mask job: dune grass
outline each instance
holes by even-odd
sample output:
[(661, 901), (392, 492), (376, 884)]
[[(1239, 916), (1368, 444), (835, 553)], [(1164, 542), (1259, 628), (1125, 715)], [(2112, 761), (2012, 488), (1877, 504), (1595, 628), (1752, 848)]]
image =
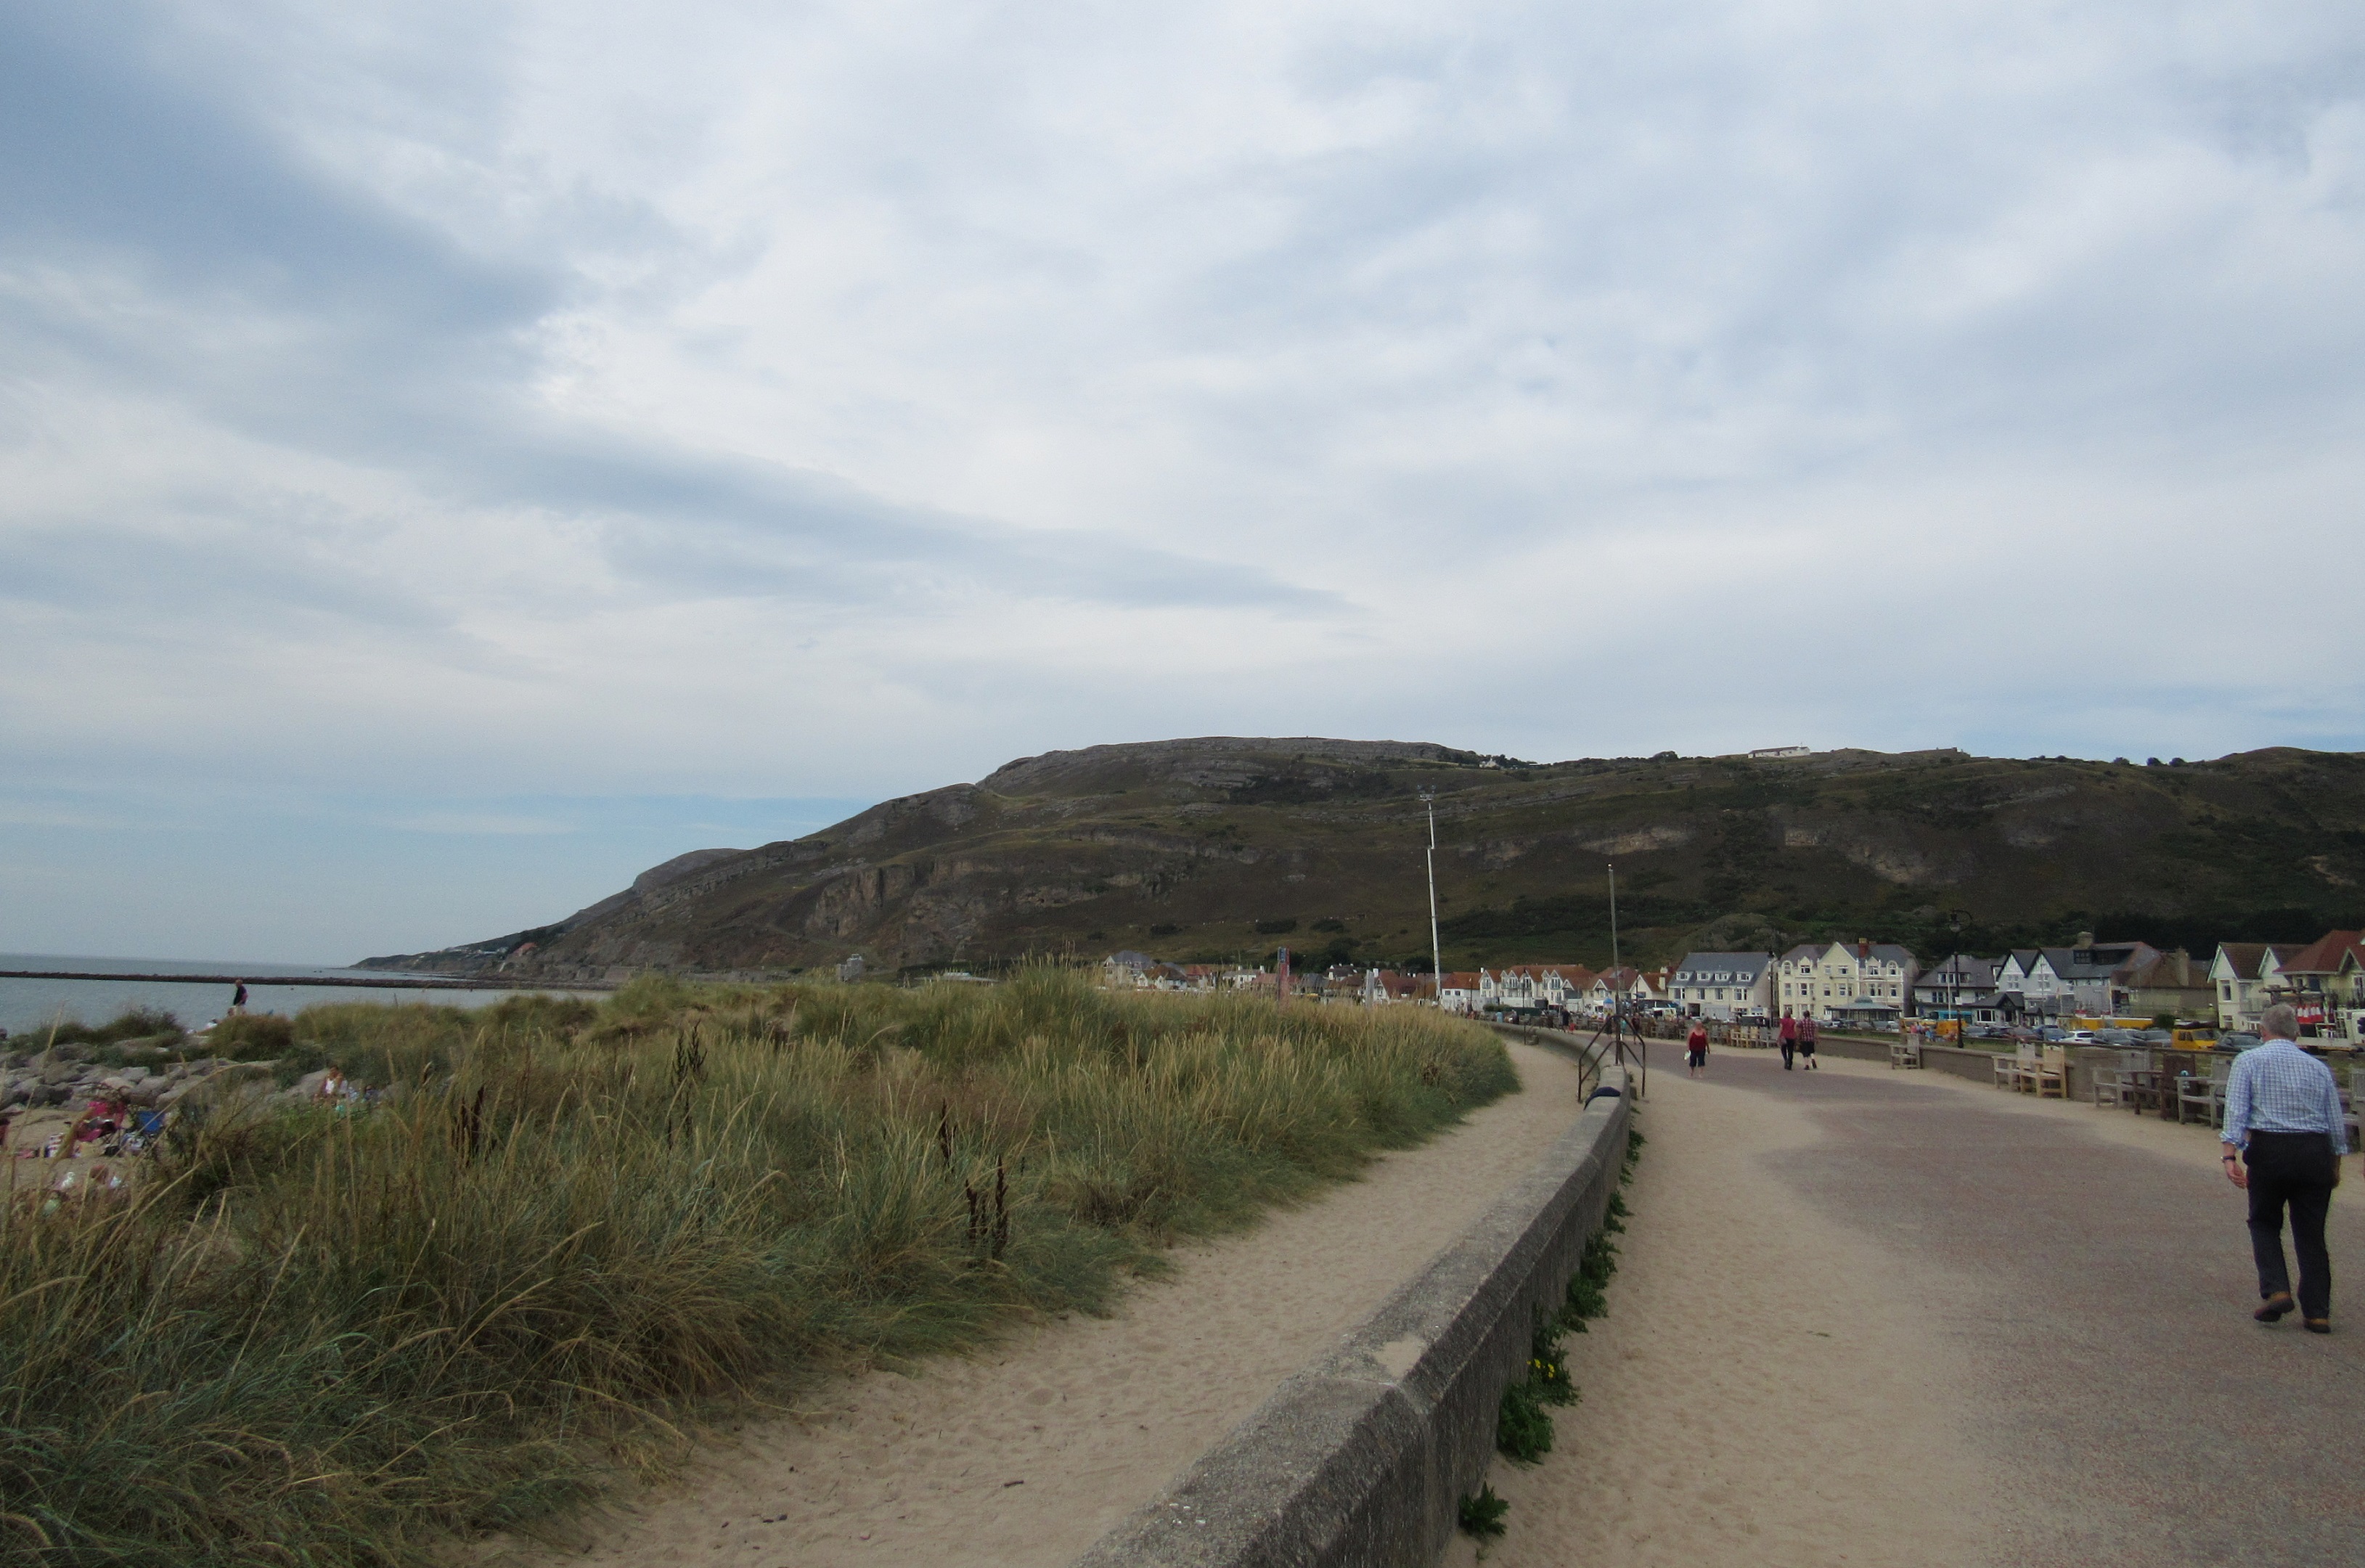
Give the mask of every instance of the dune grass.
[(0, 1562), (55, 1564), (387, 1564), (427, 1562), (456, 1534), (546, 1522), (612, 1482), (676, 1462), (696, 1424), (759, 1409), (819, 1370), (914, 1360), (974, 1345), (1018, 1313), (1105, 1309), (1126, 1273), (1155, 1268), (1164, 1244), (1230, 1226), (1353, 1171), (1373, 1150), (1414, 1142), (1514, 1084), (1502, 1047), (1477, 1028), (1431, 1014), (1104, 993), (1048, 970), (998, 987), (703, 989), (644, 980), (603, 1004), (520, 999), (486, 1011), (333, 1004), (300, 1015), (292, 1050), (384, 1091), (375, 1107), (340, 1112), (268, 1102), (266, 1077), (185, 1114), (132, 1196), (0, 1215)]

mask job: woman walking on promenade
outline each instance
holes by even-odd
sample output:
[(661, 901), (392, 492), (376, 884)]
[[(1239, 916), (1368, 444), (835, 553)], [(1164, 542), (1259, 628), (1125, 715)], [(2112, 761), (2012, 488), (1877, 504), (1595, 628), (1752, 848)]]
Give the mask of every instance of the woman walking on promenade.
[(1817, 1025), (1810, 1014), (1799, 1021), (1797, 1040), (1797, 1048), (1802, 1059), (1802, 1070), (1817, 1070), (1816, 1049)]
[(1695, 1020), (1687, 1039), (1687, 1075), (1694, 1077), (1703, 1077), (1709, 1047), (1708, 1034), (1704, 1022)]
[(1785, 1070), (1792, 1070), (1799, 1036), (1799, 1022), (1796, 1016), (1786, 1013), (1781, 1021), (1778, 1033), (1779, 1048)]
[[(2328, 1067), (2296, 1046), (2297, 1011), (2284, 1002), (2267, 1008), (2259, 1026), (2265, 1043), (2236, 1057), (2228, 1076), (2223, 1133), (2223, 1167), (2235, 1187), (2247, 1191), (2249, 1229), (2262, 1304), (2253, 1314), (2260, 1322), (2276, 1323), (2297, 1305), (2308, 1332), (2329, 1334), (2330, 1267), (2325, 1238), (2326, 1216), (2347, 1145), (2337, 1084)], [(2294, 1305), (2282, 1242), (2286, 1204), (2301, 1275)]]

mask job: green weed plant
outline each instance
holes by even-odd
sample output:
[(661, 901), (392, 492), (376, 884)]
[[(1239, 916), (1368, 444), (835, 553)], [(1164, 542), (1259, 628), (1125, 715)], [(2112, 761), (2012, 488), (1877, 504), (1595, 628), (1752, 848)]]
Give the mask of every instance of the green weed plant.
[(289, 1045), (374, 1092), (368, 1105), (293, 1107), (270, 1098), (262, 1062), (179, 1117), (144, 1176), (116, 1199), (0, 1210), (0, 1563), (120, 1566), (427, 1564), (469, 1532), (544, 1526), (611, 1484), (677, 1463), (701, 1424), (768, 1409), (819, 1370), (909, 1362), (974, 1345), (1025, 1314), (1106, 1310), (1126, 1274), (1156, 1270), (1167, 1244), (1231, 1227), (1355, 1171), (1375, 1150), (1411, 1144), (1515, 1084), (1501, 1046), (1479, 1029), (1431, 1014), (1108, 993), (1049, 970), (994, 987), (703, 989), (644, 979), (601, 1005), (524, 999), (481, 1012), (339, 1003), (299, 1014)]

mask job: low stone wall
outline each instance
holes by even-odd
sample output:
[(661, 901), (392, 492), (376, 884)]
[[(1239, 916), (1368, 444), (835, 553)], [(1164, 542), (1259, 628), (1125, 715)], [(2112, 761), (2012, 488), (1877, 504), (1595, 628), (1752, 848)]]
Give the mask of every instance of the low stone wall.
[[(1143, 1568), (1149, 1564), (1219, 1568), (1427, 1568), (1456, 1528), (1460, 1497), (1477, 1489), (1492, 1458), (1501, 1393), (1525, 1368), (1537, 1314), (1558, 1309), (1586, 1238), (1597, 1228), (1621, 1169), (1631, 1112), (1623, 1068), (1598, 1068), (1600, 1091), (1547, 1155), (1453, 1244), (1398, 1290), (1336, 1350), (1292, 1377), (1169, 1490), (1095, 1543), (1074, 1568)], [(1568, 1055), (1582, 1055), (1572, 1038), (1547, 1030), (1506, 1030)]]

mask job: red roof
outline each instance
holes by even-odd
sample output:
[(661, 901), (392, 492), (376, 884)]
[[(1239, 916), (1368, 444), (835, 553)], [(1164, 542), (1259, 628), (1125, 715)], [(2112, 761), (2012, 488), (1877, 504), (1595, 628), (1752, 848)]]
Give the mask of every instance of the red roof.
[(2282, 960), (2282, 972), (2289, 974), (2293, 972), (2328, 974), (2337, 972), (2343, 956), (2365, 938), (2365, 933), (2351, 931), (2334, 931)]

